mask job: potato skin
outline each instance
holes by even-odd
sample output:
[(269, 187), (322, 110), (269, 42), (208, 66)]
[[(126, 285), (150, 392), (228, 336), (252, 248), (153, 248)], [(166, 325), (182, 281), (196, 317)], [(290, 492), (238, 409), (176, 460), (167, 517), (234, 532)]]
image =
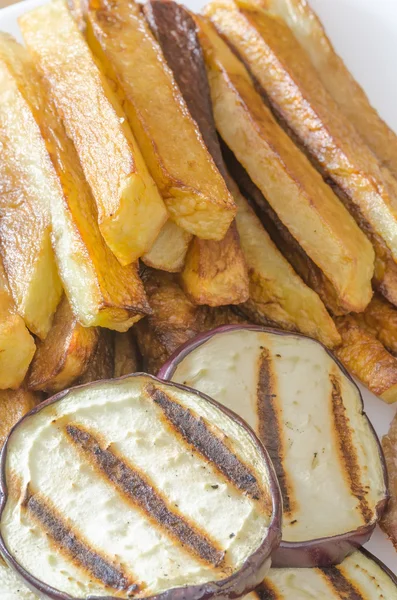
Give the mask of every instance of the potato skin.
[(27, 390), (22, 387), (16, 390), (0, 390), (0, 449), (1, 449), (12, 427), (26, 414), (32, 409), (39, 404), (42, 399), (41, 395)]

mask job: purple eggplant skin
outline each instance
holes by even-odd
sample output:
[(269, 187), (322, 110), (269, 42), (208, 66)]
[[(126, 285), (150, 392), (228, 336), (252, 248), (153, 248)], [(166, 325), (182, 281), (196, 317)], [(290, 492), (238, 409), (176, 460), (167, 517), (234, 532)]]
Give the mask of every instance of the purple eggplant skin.
[[(195, 393), (199, 398), (215, 406), (227, 416), (246, 429), (260, 450), (264, 461), (267, 466), (269, 477), (269, 490), (272, 500), (272, 512), (267, 535), (257, 550), (249, 557), (238, 571), (226, 579), (201, 585), (174, 588), (160, 594), (149, 596), (144, 600), (209, 600), (213, 598), (220, 600), (232, 600), (243, 596), (252, 591), (263, 581), (270, 565), (270, 557), (281, 541), (282, 506), (281, 493), (276, 475), (271, 461), (267, 451), (254, 432), (243, 419), (229, 409), (208, 396), (198, 391), (176, 383), (160, 380), (154, 376), (143, 373), (135, 373), (115, 379), (93, 382), (71, 388), (63, 391), (46, 400), (29, 412), (14, 426), (9, 434), (0, 454), (0, 524), (3, 511), (7, 501), (6, 468), (8, 441), (14, 430), (21, 425), (24, 421), (44, 408), (60, 401), (76, 389), (87, 388), (130, 378), (145, 376), (156, 382), (169, 384), (171, 388), (183, 390)], [(76, 598), (59, 591), (40, 581), (28, 573), (9, 552), (0, 530), (0, 554), (6, 562), (19, 576), (30, 590), (44, 600), (121, 600), (112, 596), (91, 596), (86, 599)]]
[[(349, 532), (332, 537), (322, 538), (300, 542), (289, 542), (281, 541), (280, 546), (272, 553), (272, 567), (279, 568), (298, 568), (327, 567), (339, 564), (350, 554), (359, 548), (370, 539), (377, 524), (372, 524)], [(283, 336), (291, 335), (311, 339), (307, 336), (293, 332), (289, 332), (255, 325), (225, 325), (208, 332), (199, 335), (181, 346), (168, 360), (159, 371), (158, 378), (167, 381), (171, 380), (179, 363), (192, 351), (217, 334), (240, 330), (251, 330)], [(364, 404), (360, 390), (346, 369), (327, 347), (317, 340), (312, 340), (323, 348), (339, 367), (344, 375), (351, 381), (356, 388), (363, 408)], [(364, 413), (377, 442), (379, 454), (381, 461), (386, 486), (388, 490), (388, 476), (383, 451), (377, 435), (370, 421)], [(389, 499), (389, 494), (377, 505), (376, 510), (378, 521), (382, 515)]]

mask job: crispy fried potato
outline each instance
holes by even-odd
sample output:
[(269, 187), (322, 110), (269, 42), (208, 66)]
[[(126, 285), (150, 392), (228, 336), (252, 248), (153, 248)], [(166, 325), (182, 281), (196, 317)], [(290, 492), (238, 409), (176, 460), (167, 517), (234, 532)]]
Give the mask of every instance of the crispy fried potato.
[(51, 326), (51, 322), (62, 292), (62, 288), (58, 275), (50, 237), (50, 219), (48, 207), (57, 191), (53, 179), (53, 169), (38, 127), (30, 111), (26, 99), (20, 89), (20, 78), (9, 49), (15, 43), (9, 34), (0, 34), (0, 142), (1, 146), (0, 179), (0, 251), (10, 287), (18, 312), (22, 317), (30, 330), (41, 338), (45, 338)]
[(383, 344), (392, 354), (397, 355), (397, 309), (379, 295), (375, 295), (371, 302), (368, 306), (364, 313), (355, 315), (355, 318)]
[(306, 0), (247, 0), (247, 5), (258, 5), (283, 18), (307, 53), (324, 85), (348, 119), (354, 126), (366, 143), (377, 156), (381, 162), (391, 170), (397, 178), (397, 136), (381, 118), (377, 112), (370, 104), (367, 95), (348, 70), (342, 59), (338, 56), (319, 19), (309, 4)]
[(198, 17), (201, 38), (208, 69), (217, 128), (226, 143), (231, 149), (264, 195), (279, 219), (311, 259), (322, 271), (334, 288), (341, 312), (364, 310), (372, 296), (371, 281), (374, 265), (374, 256), (372, 247), (351, 216), (307, 159), (278, 125), (254, 88), (247, 71), (210, 24), (202, 17)]
[(325, 176), (353, 216), (372, 242), (377, 256), (376, 277), (377, 287), (383, 290), (390, 300), (396, 301), (397, 289), (395, 283), (397, 268), (393, 263), (397, 256), (397, 182), (387, 170), (381, 166), (357, 133), (351, 122), (343, 113), (324, 87), (308, 57), (284, 22), (266, 11), (245, 8), (245, 0), (233, 2), (219, 0), (211, 4), (207, 10), (219, 31), (225, 35), (251, 72), (260, 91), (275, 113), (281, 125), (285, 126), (296, 142)]
[(143, 275), (146, 292), (153, 311), (153, 315), (137, 324), (134, 329), (137, 333), (136, 338), (144, 363), (144, 367), (149, 373), (156, 374), (164, 363), (178, 347), (201, 332), (206, 331), (221, 325), (237, 323), (247, 323), (246, 319), (236, 314), (228, 307), (214, 308), (194, 305), (186, 296), (177, 282), (174, 275), (147, 269)]
[(0, 390), (0, 449), (1, 449), (12, 428), (23, 416), (40, 403), (41, 399), (42, 399), (40, 394), (34, 393), (23, 388), (20, 388), (16, 390)]
[(397, 413), (391, 424), (390, 429), (387, 435), (382, 438), (382, 445), (385, 457), (389, 481), (390, 500), (380, 522), (380, 526), (389, 537), (397, 552)]
[(85, 181), (73, 144), (68, 137), (63, 126), (58, 120), (45, 90), (41, 85), (26, 49), (10, 39), (7, 44), (7, 52), (12, 72), (18, 74), (17, 79), (20, 93), (28, 104), (26, 110), (30, 109), (39, 125), (55, 170), (52, 171), (52, 194), (49, 206), (52, 220), (53, 240), (58, 265), (63, 284), (70, 303), (79, 322), (86, 327), (99, 325), (124, 332), (138, 319), (149, 310), (142, 283), (138, 276), (136, 264), (122, 267), (104, 242), (97, 223), (97, 211), (88, 185)]
[(340, 343), (340, 337), (330, 316), (318, 295), (305, 284), (278, 250), (245, 198), (235, 189), (234, 196), (238, 209), (236, 220), (242, 247), (249, 271), (250, 289), (250, 299), (244, 304), (239, 307), (249, 318), (258, 323), (272, 324), (291, 331), (297, 331), (315, 338), (331, 348)]
[(92, 356), (87, 368), (84, 373), (75, 383), (79, 385), (105, 379), (109, 379), (114, 377), (115, 363), (115, 349), (114, 334), (106, 329), (100, 329), (99, 338), (96, 349)]
[(236, 207), (223, 179), (219, 173), (188, 110), (171, 72), (137, 4), (123, 0), (90, 0), (87, 15), (87, 35), (91, 48), (102, 65), (103, 69), (115, 86), (148, 166), (162, 194), (171, 218), (183, 229), (204, 239), (220, 240), (224, 237), (236, 211)]
[(182, 271), (184, 267), (187, 253), (193, 236), (188, 232), (181, 228), (169, 219), (162, 229), (158, 237), (149, 251), (141, 257), (146, 266), (174, 273)]
[(28, 331), (22, 318), (17, 314), (15, 305), (10, 292), (6, 276), (0, 260), (0, 389), (5, 389), (10, 388), (15, 389), (19, 387), (24, 379), (29, 366), (35, 352), (35, 344), (33, 338)]
[(140, 368), (140, 357), (135, 338), (132, 331), (124, 333), (116, 333), (114, 336), (114, 372), (113, 376), (117, 378), (126, 375), (137, 372)]
[[(204, 61), (193, 18), (185, 7), (175, 2), (158, 0), (153, 0), (145, 5), (145, 13), (151, 28), (159, 42), (166, 60), (174, 75), (176, 81), (192, 116), (199, 128), (204, 141), (220, 172), (227, 182), (227, 178), (215, 126), (209, 87)], [(194, 303), (219, 306), (230, 304), (239, 304), (248, 299), (249, 293), (247, 271), (236, 227), (233, 222), (223, 240), (216, 242), (195, 238), (191, 244), (187, 256), (185, 267), (181, 276), (181, 286)]]
[(85, 328), (79, 324), (71, 309), (68, 301), (65, 296), (59, 306), (55, 315), (52, 327), (45, 341), (39, 342), (31, 367), (27, 383), (29, 389), (54, 393), (71, 386), (85, 372), (98, 344), (99, 334), (98, 328)]
[(167, 217), (165, 206), (149, 173), (120, 106), (105, 77), (100, 71), (77, 25), (63, 0), (54, 1), (23, 15), (19, 22), (25, 41), (49, 87), (52, 99), (78, 154), (86, 178), (91, 188), (96, 203), (100, 230), (109, 247), (123, 265), (129, 264), (150, 249)]
[(335, 351), (336, 355), (350, 372), (359, 379), (375, 394), (379, 396), (387, 403), (397, 402), (397, 359), (388, 352), (380, 341), (358, 322), (353, 315), (339, 317), (336, 321), (337, 327), (342, 339), (342, 345)]

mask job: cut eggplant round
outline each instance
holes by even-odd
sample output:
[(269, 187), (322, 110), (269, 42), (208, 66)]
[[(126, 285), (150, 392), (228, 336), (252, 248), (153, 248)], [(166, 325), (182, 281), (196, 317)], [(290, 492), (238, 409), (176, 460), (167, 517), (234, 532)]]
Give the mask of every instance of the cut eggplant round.
[(39, 598), (34, 594), (22, 583), (13, 570), (6, 565), (0, 557), (0, 600), (34, 600)]
[(268, 454), (251, 429), (231, 411), (196, 391), (143, 374), (137, 374), (114, 380), (93, 383), (63, 392), (42, 404), (21, 420), (9, 435), (1, 456), (1, 482), (0, 550), (7, 562), (40, 597), (60, 600), (88, 598), (163, 598), (167, 600), (199, 600), (221, 594), (224, 598), (241, 596), (256, 587), (270, 567), (270, 555), (281, 539), (281, 498), (276, 476)]
[(270, 453), (278, 478), (283, 498), (283, 520), (282, 543), (272, 557), (272, 565), (280, 567), (300, 567), (327, 566), (339, 563), (353, 550), (368, 540), (386, 504), (388, 495), (383, 455), (376, 435), (363, 410), (363, 402), (358, 388), (344, 369), (325, 347), (310, 338), (255, 326), (225, 326), (198, 337), (181, 348), (160, 371), (159, 378), (182, 383), (207, 394), (237, 413), (254, 429)]
[(364, 600), (397, 600), (397, 577), (375, 557), (364, 551), (356, 551), (337, 566), (324, 568), (302, 569), (271, 569), (268, 575), (256, 591), (247, 596), (244, 600)]

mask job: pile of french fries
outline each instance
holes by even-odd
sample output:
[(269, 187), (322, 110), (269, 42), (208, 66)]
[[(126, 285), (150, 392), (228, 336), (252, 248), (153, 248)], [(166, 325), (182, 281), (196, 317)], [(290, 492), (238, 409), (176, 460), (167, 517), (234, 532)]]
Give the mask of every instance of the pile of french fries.
[[(19, 18), (25, 47), (6, 34), (0, 34), (0, 410), (15, 420), (44, 397), (78, 383), (119, 376), (143, 367), (154, 373), (178, 346), (197, 334), (222, 324), (253, 322), (312, 335), (333, 350), (350, 371), (387, 402), (397, 402), (397, 236), (397, 137), (382, 121), (333, 48), (315, 14), (298, 0), (215, 0), (198, 16), (173, 3), (153, 0), (143, 7), (129, 0), (90, 0), (69, 6), (62, 0), (53, 1)], [(171, 52), (161, 18), (169, 26), (179, 11), (191, 30), (192, 49), (181, 41)]]

